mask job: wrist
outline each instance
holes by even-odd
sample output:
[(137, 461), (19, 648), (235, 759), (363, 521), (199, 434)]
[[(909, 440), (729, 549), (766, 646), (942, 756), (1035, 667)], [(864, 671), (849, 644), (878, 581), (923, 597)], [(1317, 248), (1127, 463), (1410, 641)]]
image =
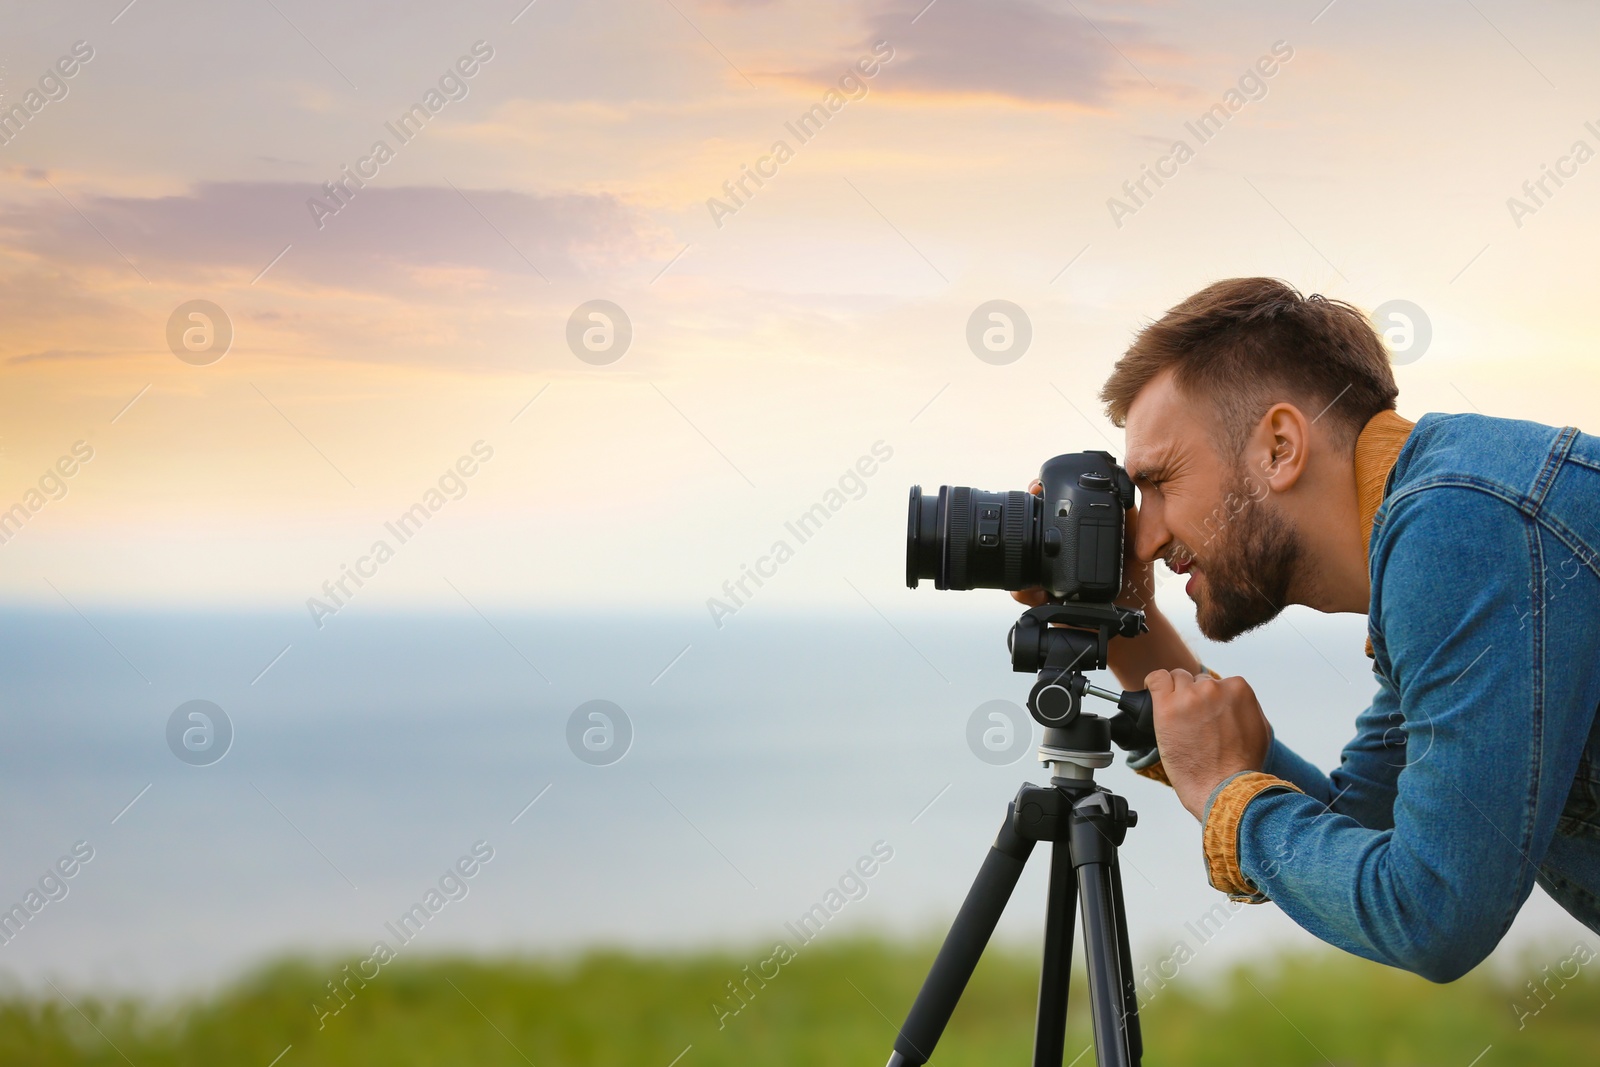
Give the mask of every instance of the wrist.
[(1195, 813), (1197, 817), (1203, 824), (1209, 819), (1211, 812), (1219, 797), (1229, 785), (1241, 777), (1255, 772), (1249, 769), (1242, 769), (1222, 776), (1214, 781), (1209, 787), (1203, 787), (1203, 792), (1196, 790), (1203, 798), (1199, 811)]
[(1197, 777), (1192, 772), (1181, 776), (1182, 784), (1173, 786), (1181, 805), (1199, 822), (1204, 823), (1209, 809), (1216, 795), (1235, 775), (1231, 774), (1207, 774)]

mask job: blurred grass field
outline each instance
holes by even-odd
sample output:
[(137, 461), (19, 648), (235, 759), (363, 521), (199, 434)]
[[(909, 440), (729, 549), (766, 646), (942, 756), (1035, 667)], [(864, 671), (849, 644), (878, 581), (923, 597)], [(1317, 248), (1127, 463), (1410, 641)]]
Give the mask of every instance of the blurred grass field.
[[(0, 995), (0, 1064), (165, 1067), (244, 1065), (285, 1067), (472, 1064), (547, 1067), (670, 1067), (741, 1065), (881, 1065), (937, 946), (856, 941), (805, 948), (735, 1014), (720, 1014), (713, 1002), (733, 1005), (726, 986), (771, 953), (635, 955), (601, 951), (569, 960), (463, 957), (394, 960), (354, 993), (339, 1013), (318, 1018), (334, 1002), (328, 984), (348, 961), (279, 961), (207, 997), (164, 1004), (50, 991)], [(1143, 1015), (1147, 1062), (1155, 1065), (1446, 1065), (1450, 1067), (1594, 1063), (1600, 1051), (1600, 959), (1560, 971), (1572, 948), (1533, 954), (1498, 977), (1484, 969), (1451, 986), (1437, 986), (1400, 972), (1330, 952), (1266, 962), (1224, 973), (1184, 973), (1151, 996)], [(1028, 1063), (1036, 981), (1035, 960), (1021, 953), (990, 950), (933, 1060), (941, 1067)], [(1067, 1060), (1091, 1043), (1084, 994), (1074, 985)], [(1543, 982), (1543, 1007), (1525, 983)]]

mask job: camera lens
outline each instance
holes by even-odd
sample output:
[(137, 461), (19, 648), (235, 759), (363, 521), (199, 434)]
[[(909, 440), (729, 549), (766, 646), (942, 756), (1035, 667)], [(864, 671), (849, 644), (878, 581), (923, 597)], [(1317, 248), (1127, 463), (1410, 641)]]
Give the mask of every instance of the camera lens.
[(911, 487), (909, 500), (906, 575), (908, 588), (917, 588), (919, 578), (935, 576), (938, 572), (942, 546), (938, 528), (939, 498), (924, 498), (920, 485)]
[(907, 585), (915, 589), (920, 578), (933, 578), (937, 589), (987, 588), (1017, 590), (1038, 584), (1041, 503), (1038, 497), (1019, 491), (992, 493), (961, 486), (941, 486), (937, 498), (924, 497), (920, 485), (911, 489), (908, 514)]

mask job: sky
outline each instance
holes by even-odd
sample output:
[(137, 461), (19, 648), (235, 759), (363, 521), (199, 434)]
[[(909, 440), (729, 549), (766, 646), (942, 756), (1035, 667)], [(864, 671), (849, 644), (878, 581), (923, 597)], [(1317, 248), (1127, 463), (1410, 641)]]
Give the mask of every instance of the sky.
[[(1140, 324), (1216, 278), (1261, 273), (1371, 309), (1400, 299), (1424, 310), (1431, 338), (1398, 369), (1402, 413), (1470, 411), (1593, 427), (1600, 374), (1588, 349), (1592, 255), (1572, 239), (1600, 217), (1600, 168), (1573, 159), (1574, 141), (1600, 148), (1597, 75), (1584, 50), (1600, 14), (1580, 3), (1248, 4), (824, 3), (663, 0), (423, 5), (115, 2), (7, 6), (1, 50), (6, 105), (41, 103), (0, 150), (0, 508), (47, 480), (46, 501), (1, 548), (0, 589), (17, 604), (304, 607), (479, 442), (494, 454), (359, 593), (376, 608), (473, 603), (542, 610), (621, 599), (697, 609), (880, 441), (893, 454), (806, 553), (816, 560), (761, 593), (783, 607), (858, 605), (841, 573), (870, 595), (901, 598), (899, 528), (908, 484), (1020, 487), (1050, 454), (1122, 445), (1094, 398), (1111, 364)], [(967, 340), (967, 319), (990, 299), (1021, 307), (1032, 339), (1009, 363), (978, 359)], [(622, 308), (632, 335), (610, 362), (585, 362), (568, 343), (568, 319), (594, 299)], [(173, 349), (196, 299), (222, 309), (232, 344), (180, 360)], [(48, 472), (77, 446), (94, 453), (58, 491)], [(1570, 175), (1534, 202), (1521, 187), (1557, 166)], [(1223, 117), (1196, 138), (1193, 123), (1215, 106)]]

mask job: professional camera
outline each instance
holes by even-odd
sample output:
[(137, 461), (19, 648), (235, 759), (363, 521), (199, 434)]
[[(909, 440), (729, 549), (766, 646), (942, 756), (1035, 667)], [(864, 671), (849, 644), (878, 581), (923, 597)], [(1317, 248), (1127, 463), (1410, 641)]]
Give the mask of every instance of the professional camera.
[(907, 585), (915, 589), (920, 578), (933, 578), (937, 589), (983, 588), (1017, 590), (1040, 585), (1053, 597), (1068, 601), (1110, 604), (1122, 584), (1125, 512), (1135, 504), (1134, 488), (1127, 473), (1107, 451), (1087, 451), (1056, 456), (1042, 464), (1039, 477), (1043, 492), (1038, 495), (1017, 491), (991, 493), (962, 486), (941, 486), (936, 498), (923, 496), (920, 485), (910, 490), (907, 548)]

